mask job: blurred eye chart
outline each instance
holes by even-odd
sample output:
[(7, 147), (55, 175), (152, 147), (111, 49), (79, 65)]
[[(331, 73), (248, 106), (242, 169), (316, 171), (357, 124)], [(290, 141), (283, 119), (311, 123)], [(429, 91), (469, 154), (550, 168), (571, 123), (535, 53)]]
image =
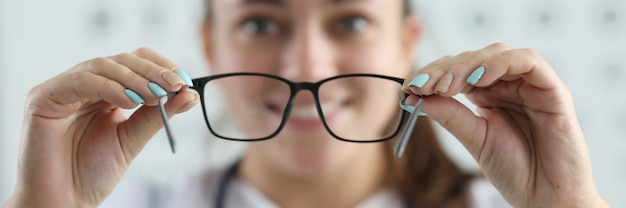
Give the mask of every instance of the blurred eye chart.
[[(626, 0), (513, 0), (509, 1), (487, 0), (417, 0), (413, 5), (424, 26), (424, 35), (415, 58), (417, 63), (422, 66), (445, 55), (455, 55), (468, 50), (477, 50), (495, 42), (503, 42), (515, 48), (532, 48), (548, 61), (573, 94), (578, 117), (584, 131), (592, 158), (594, 175), (600, 193), (615, 207), (626, 207), (626, 201), (621, 190), (626, 186)], [(24, 100), (29, 89), (87, 59), (132, 51), (144, 46), (153, 48), (180, 65), (193, 77), (207, 75), (199, 28), (202, 21), (204, 3), (200, 0), (137, 0), (133, 1), (113, 0), (61, 0), (55, 1), (33, 0), (0, 0), (0, 119), (0, 203), (6, 201), (12, 192), (16, 177), (17, 159)], [(201, 111), (199, 106), (188, 113), (174, 118), (172, 122), (174, 132), (181, 141), (176, 156), (169, 152), (164, 132), (159, 132), (133, 164), (118, 189), (124, 189), (126, 181), (135, 178), (147, 178), (165, 183), (187, 171), (192, 172), (208, 166), (219, 166), (243, 149), (241, 144), (223, 141), (210, 137), (201, 117)], [(448, 152), (465, 170), (477, 170), (475, 162), (454, 138), (442, 130), (442, 141)], [(461, 97), (463, 103), (469, 103)]]

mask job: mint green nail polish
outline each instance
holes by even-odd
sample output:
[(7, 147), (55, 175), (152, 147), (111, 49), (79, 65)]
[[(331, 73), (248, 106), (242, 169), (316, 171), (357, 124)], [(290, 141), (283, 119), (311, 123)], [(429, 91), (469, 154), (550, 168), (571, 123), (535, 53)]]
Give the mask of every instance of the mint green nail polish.
[(429, 74), (424, 73), (417, 76), (409, 83), (409, 86), (415, 86), (419, 88), (423, 87), (428, 81), (430, 77)]
[(410, 113), (412, 113), (414, 111), (414, 107), (410, 105), (400, 105), (402, 109)]
[(409, 105), (407, 105), (404, 103), (404, 99), (401, 99), (399, 102), (400, 107), (404, 110), (410, 113), (412, 113), (414, 111), (414, 107)]
[(135, 92), (129, 89), (125, 89), (124, 92), (128, 98), (129, 98), (134, 102), (137, 104), (144, 104), (145, 102), (145, 100), (139, 95)]
[(482, 77), (485, 71), (485, 67), (483, 65), (475, 70), (471, 74), (467, 79), (466, 82), (472, 85), (475, 85)]
[[(406, 111), (410, 113), (414, 113), (412, 112), (416, 109), (415, 108), (414, 106), (404, 104), (404, 100), (401, 100), (400, 103), (399, 102), (401, 108)], [(420, 116), (426, 116), (428, 115), (421, 111), (417, 114)]]
[(193, 83), (191, 79), (188, 74), (181, 70), (174, 70), (175, 75), (176, 74), (183, 80), (184, 84), (190, 87), (194, 86), (193, 85)]
[[(402, 109), (410, 113), (414, 113), (412, 112), (416, 109), (413, 106), (409, 105), (400, 105)], [(417, 114), (420, 116), (427, 116), (427, 114), (421, 111)]]
[(167, 94), (167, 92), (162, 88), (158, 85), (154, 83), (150, 82), (149, 84), (148, 82), (148, 86), (151, 91), (156, 97), (160, 97), (168, 95)]

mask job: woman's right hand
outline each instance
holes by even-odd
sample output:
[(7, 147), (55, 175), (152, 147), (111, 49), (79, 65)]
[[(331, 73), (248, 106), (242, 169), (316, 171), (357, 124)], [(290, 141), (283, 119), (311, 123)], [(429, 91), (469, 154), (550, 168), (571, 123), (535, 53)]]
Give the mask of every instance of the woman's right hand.
[[(155, 83), (168, 92), (180, 92), (165, 105), (169, 118), (175, 113), (183, 112), (198, 104), (199, 96), (186, 88), (185, 83), (190, 84), (189, 78), (185, 76), (185, 80), (173, 72), (178, 66), (151, 49), (141, 48), (132, 53), (126, 53), (104, 58), (96, 58), (79, 64), (65, 72), (33, 88), (28, 95), (25, 108), (20, 151), (18, 181), (13, 195), (7, 204), (8, 207), (96, 207), (110, 194), (125, 172), (130, 163), (154, 134), (163, 126), (157, 106), (158, 99), (148, 86), (149, 81)], [(142, 99), (146, 103), (127, 118), (123, 109), (130, 109), (142, 104)], [(136, 92), (141, 98), (133, 100), (126, 95), (131, 92), (126, 89)]]

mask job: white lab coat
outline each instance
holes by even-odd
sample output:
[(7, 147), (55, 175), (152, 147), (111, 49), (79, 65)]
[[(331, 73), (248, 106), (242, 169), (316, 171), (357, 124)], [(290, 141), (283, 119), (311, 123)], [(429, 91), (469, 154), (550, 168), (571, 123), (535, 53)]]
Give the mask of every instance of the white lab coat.
[[(124, 183), (113, 192), (101, 206), (105, 208), (121, 208), (125, 207), (134, 208), (176, 208), (180, 207), (189, 208), (206, 208), (214, 206), (215, 196), (218, 189), (218, 185), (225, 170), (218, 170), (208, 171), (192, 176), (188, 177), (171, 185), (160, 187), (139, 180), (135, 183)], [(257, 189), (252, 185), (242, 180), (234, 178), (229, 184), (225, 202), (227, 208), (245, 208), (249, 207), (262, 208), (273, 208), (278, 206), (265, 196)], [(510, 207), (495, 188), (485, 179), (475, 179), (470, 186), (471, 207), (480, 208), (497, 208)], [(403, 201), (392, 189), (381, 189), (357, 206), (359, 208), (403, 208)]]

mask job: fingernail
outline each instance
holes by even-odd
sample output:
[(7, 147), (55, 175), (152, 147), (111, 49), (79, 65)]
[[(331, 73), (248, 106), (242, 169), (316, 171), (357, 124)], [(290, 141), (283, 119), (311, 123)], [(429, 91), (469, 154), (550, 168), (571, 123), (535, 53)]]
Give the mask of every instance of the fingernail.
[(189, 110), (198, 104), (199, 100), (199, 95), (194, 93), (194, 99), (188, 102), (184, 105), (178, 110), (177, 109), (176, 114), (182, 113), (187, 111)]
[(162, 88), (158, 85), (152, 82), (148, 83), (148, 86), (151, 91), (156, 97), (160, 97), (168, 95), (167, 94), (167, 92)]
[(175, 73), (169, 70), (163, 70), (161, 73), (162, 78), (169, 84), (172, 85), (181, 85), (185, 84), (181, 77)]
[(129, 98), (134, 102), (137, 104), (144, 104), (145, 102), (145, 101), (140, 95), (133, 91), (129, 89), (125, 89), (124, 92), (128, 98)]
[[(402, 99), (400, 102), (400, 107), (404, 110), (410, 113), (413, 113), (414, 109), (415, 110), (414, 106), (404, 104), (404, 102)], [(421, 111), (417, 114), (420, 116), (426, 116), (428, 115)]]
[(485, 71), (485, 67), (483, 65), (472, 72), (470, 76), (466, 80), (468, 84), (475, 85), (481, 79)]
[(430, 77), (429, 74), (424, 73), (417, 76), (409, 83), (409, 86), (415, 86), (419, 88), (423, 87), (428, 81)]
[(448, 91), (454, 77), (453, 73), (451, 72), (449, 72), (441, 78), (439, 82), (435, 88), (435, 93), (444, 93)]
[(410, 113), (412, 113), (414, 111), (414, 107), (413, 106), (404, 104), (404, 101), (401, 100), (400, 103), (400, 107), (404, 110)]
[(193, 83), (191, 79), (188, 74), (181, 70), (174, 70), (174, 74), (175, 73), (183, 80), (184, 84), (190, 87), (194, 86), (193, 85)]

